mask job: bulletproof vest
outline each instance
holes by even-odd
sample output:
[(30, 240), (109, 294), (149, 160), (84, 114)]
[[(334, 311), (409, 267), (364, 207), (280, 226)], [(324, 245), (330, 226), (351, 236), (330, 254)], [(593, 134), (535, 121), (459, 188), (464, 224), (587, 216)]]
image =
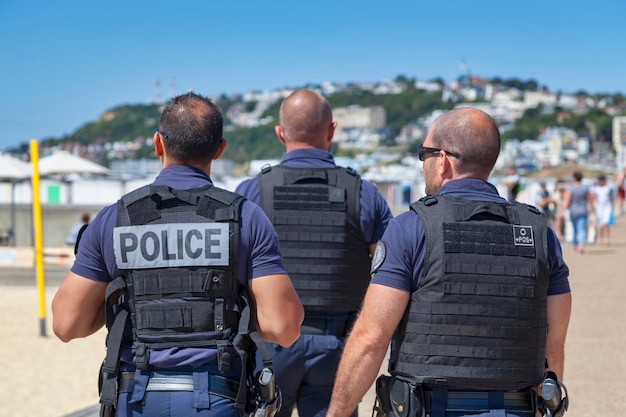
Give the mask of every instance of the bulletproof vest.
[(116, 263), (123, 276), (109, 284), (107, 298), (120, 290), (119, 304), (106, 316), (111, 338), (115, 319), (121, 309), (128, 312), (121, 344), (131, 344), (136, 352), (137, 367), (144, 370), (149, 366), (149, 349), (175, 347), (217, 347), (222, 355), (238, 330), (240, 315), (245, 304), (240, 294), (240, 285), (237, 278), (239, 233), (239, 210), (243, 197), (211, 186), (191, 191), (174, 190), (170, 188), (150, 185), (139, 189), (125, 196), (118, 202), (116, 227), (113, 232)]
[(412, 293), (409, 306), (392, 340), (390, 372), (420, 383), (469, 388), (514, 389), (537, 385), (542, 379), (546, 357), (546, 305), (549, 274), (545, 217), (534, 207), (518, 203), (514, 205), (456, 199), (445, 195), (424, 197), (410, 207), (420, 217), (425, 229), (425, 254), (423, 271), (416, 291)]
[(360, 225), (360, 193), (361, 179), (354, 170), (339, 167), (329, 168), (291, 168), (280, 166), (264, 167), (258, 177), (260, 192), (260, 205), (271, 220), (278, 234), (285, 267), (290, 277), (306, 311), (345, 313), (358, 311), (368, 285), (370, 276), (369, 246), (365, 240)]

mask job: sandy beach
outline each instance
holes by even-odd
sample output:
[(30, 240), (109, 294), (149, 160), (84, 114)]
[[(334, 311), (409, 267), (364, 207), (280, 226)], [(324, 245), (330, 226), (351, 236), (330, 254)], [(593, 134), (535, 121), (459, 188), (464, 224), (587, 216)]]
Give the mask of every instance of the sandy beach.
[[(58, 266), (54, 279), (46, 279), (45, 301), (46, 309), (46, 336), (40, 336), (39, 301), (34, 275), (27, 272), (15, 278), (15, 269), (0, 266), (0, 329), (4, 343), (0, 345), (0, 416), (25, 417), (54, 417), (88, 415), (86, 411), (98, 403), (97, 373), (105, 352), (105, 331), (101, 330), (93, 336), (64, 344), (52, 334), (50, 304), (63, 272)], [(611, 246), (589, 245), (584, 255), (574, 253), (568, 243), (563, 243), (564, 255), (571, 272), (570, 280), (574, 299), (572, 315), (566, 347), (565, 381), (570, 395), (570, 408), (567, 417), (622, 416), (625, 402), (623, 395), (626, 390), (626, 360), (621, 357), (626, 340), (626, 304), (622, 297), (626, 288), (626, 215), (618, 218), (613, 230)], [(370, 416), (374, 394), (370, 390), (360, 406), (360, 416)]]

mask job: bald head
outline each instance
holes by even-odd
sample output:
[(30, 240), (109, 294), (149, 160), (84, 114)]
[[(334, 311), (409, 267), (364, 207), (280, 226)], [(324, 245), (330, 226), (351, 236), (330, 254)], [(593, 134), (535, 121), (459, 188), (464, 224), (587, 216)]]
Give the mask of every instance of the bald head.
[(288, 151), (292, 148), (305, 147), (311, 147), (329, 150), (334, 128), (334, 124), (332, 120), (332, 111), (326, 99), (318, 93), (311, 90), (301, 89), (293, 92), (281, 104), (279, 116), (281, 125), (277, 127), (277, 133), (286, 146)]
[(466, 107), (452, 110), (445, 113), (434, 121), (429, 133), (430, 145), (458, 153), (461, 157), (454, 161), (457, 173), (463, 176), (487, 180), (497, 160), (500, 149), (500, 134), (497, 126), (492, 118), (486, 113), (477, 109)]

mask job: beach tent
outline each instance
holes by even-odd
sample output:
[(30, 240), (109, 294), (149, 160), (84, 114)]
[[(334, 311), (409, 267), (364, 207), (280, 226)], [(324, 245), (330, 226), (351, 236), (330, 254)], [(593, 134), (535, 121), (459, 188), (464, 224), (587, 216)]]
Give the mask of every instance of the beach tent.
[(10, 202), (11, 220), (11, 227), (9, 231), (7, 231), (9, 243), (14, 246), (15, 242), (15, 185), (17, 182), (25, 180), (31, 177), (32, 172), (30, 164), (12, 156), (0, 153), (0, 182), (7, 182), (11, 184), (11, 198)]

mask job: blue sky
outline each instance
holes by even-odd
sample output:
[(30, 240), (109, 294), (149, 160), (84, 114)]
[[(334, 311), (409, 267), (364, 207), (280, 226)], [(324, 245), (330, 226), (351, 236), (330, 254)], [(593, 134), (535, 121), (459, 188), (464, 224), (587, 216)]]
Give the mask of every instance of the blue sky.
[(324, 82), (373, 81), (395, 78), (399, 74), (422, 79), (441, 77), (450, 82), (463, 72), (460, 63), (465, 59), (472, 74), (487, 77), (533, 79), (553, 91), (626, 92), (626, 2), (622, 0), (581, 0), (387, 1), (216, 1), (57, 1), (0, 0), (0, 92), (0, 152), (34, 138), (60, 137), (99, 117), (103, 112), (118, 105), (146, 103), (155, 96), (155, 80), (161, 80), (161, 97), (168, 97), (173, 79), (176, 95), (191, 90), (208, 95)]

